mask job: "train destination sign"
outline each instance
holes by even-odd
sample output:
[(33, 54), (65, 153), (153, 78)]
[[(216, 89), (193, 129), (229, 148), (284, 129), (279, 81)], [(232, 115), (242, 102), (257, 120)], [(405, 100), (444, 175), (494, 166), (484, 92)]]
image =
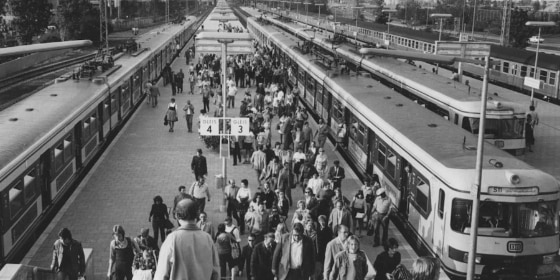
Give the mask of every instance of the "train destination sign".
[[(219, 135), (228, 136), (242, 136), (250, 134), (250, 123), (249, 118), (202, 118), (200, 122), (200, 134), (203, 136), (221, 136)], [(225, 122), (226, 131), (224, 133), (222, 130), (224, 126), (224, 120)]]
[(488, 189), (488, 193), (494, 195), (517, 195), (521, 196), (538, 195), (539, 191), (538, 187), (520, 187), (516, 188), (506, 187), (489, 187)]

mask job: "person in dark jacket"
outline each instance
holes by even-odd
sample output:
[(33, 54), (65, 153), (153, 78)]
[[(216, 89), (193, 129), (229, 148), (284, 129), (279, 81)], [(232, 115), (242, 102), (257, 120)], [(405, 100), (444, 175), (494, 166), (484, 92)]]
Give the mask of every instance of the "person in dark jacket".
[(207, 165), (206, 158), (202, 155), (202, 151), (201, 149), (197, 149), (197, 155), (194, 156), (191, 163), (191, 167), (192, 171), (195, 175), (195, 178), (197, 181), (202, 177), (207, 175)]
[(251, 276), (250, 280), (273, 280), (275, 277), (272, 271), (272, 266), (274, 253), (276, 249), (276, 244), (274, 241), (274, 233), (267, 233), (263, 242), (260, 243), (255, 246), (253, 253), (251, 257), (251, 270), (252, 268)]
[(302, 223), (295, 223), (292, 228), (292, 232), (284, 234), (281, 238), (275, 249), (273, 258), (272, 267), (273, 272), (279, 280), (294, 280), (307, 279), (315, 273), (315, 265), (316, 254), (313, 242), (310, 238), (304, 235), (304, 229)]
[(85, 271), (85, 258), (83, 248), (80, 242), (73, 239), (70, 230), (66, 228), (62, 228), (58, 234), (59, 238), (55, 242), (53, 246), (53, 256), (51, 266), (51, 270), (56, 273), (57, 279), (62, 279), (77, 280), (79, 276), (83, 275)]
[(248, 238), (247, 239), (248, 244), (243, 247), (241, 252), (239, 267), (239, 276), (241, 276), (244, 269), (246, 272), (246, 278), (250, 280), (251, 278), (252, 272), (251, 267), (252, 255), (256, 244), (255, 243), (255, 238), (256, 238), (254, 234), (250, 234)]
[(380, 253), (377, 257), (373, 265), (377, 273), (376, 274), (375, 280), (384, 280), (389, 279), (386, 274), (391, 274), (400, 263), (401, 261), (401, 254), (397, 251), (398, 247), (398, 241), (393, 238), (389, 238), (385, 244), (384, 242), (384, 252)]
[(154, 232), (154, 238), (157, 244), (158, 237), (158, 233), (161, 233), (161, 237), (162, 243), (165, 239), (165, 221), (169, 219), (167, 205), (163, 203), (162, 197), (158, 195), (153, 199), (154, 203), (152, 206), (149, 216), (149, 223), (151, 221)]

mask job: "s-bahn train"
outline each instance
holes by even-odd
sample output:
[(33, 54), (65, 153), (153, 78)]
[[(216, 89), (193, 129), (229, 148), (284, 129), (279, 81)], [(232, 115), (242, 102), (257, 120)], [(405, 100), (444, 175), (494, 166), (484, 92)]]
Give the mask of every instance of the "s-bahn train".
[[(379, 175), (382, 186), (386, 189), (398, 214), (391, 218), (404, 222), (418, 242), (441, 260), (445, 271), (453, 277), (465, 277), (471, 232), (470, 219), (472, 204), (471, 189), (475, 183), (476, 137), (381, 84), (367, 75), (343, 74), (338, 70), (326, 67), (311, 54), (304, 54), (298, 38), (273, 25), (264, 25), (257, 19), (249, 17), (246, 26), (261, 44), (275, 50), (282, 64), (288, 68), (288, 83), (301, 91), (299, 97), (315, 118), (321, 118), (327, 122), (333, 135), (341, 123), (349, 128), (345, 147), (340, 150), (361, 176)], [(489, 279), (518, 279), (522, 278), (559, 279), (554, 267), (558, 260), (560, 230), (558, 214), (560, 187), (555, 178), (517, 159), (513, 156), (491, 145), (485, 145), (482, 176), (476, 271), (477, 276)]]
[[(433, 74), (427, 69), (420, 69), (409, 64), (392, 58), (366, 58), (355, 51), (355, 45), (344, 43), (335, 44), (331, 41), (327, 41), (307, 33), (305, 28), (301, 26), (284, 22), (273, 18), (267, 18), (267, 21), (293, 34), (302, 39), (312, 42), (316, 46), (315, 55), (333, 61), (341, 58), (355, 67), (362, 69), (372, 74), (384, 83), (400, 92), (457, 125), (474, 134), (478, 134), (478, 125), (480, 118), (480, 96), (471, 91), (469, 86), (455, 82), (445, 77)], [(524, 126), (526, 114), (526, 107), (501, 97), (497, 93), (489, 97), (487, 104), (485, 138), (487, 142), (516, 155), (522, 155), (525, 150), (525, 141)]]
[[(530, 88), (524, 86), (524, 77), (533, 77), (542, 81), (542, 85), (540, 89), (535, 90), (537, 98), (541, 95), (547, 99), (554, 98), (556, 102), (560, 102), (560, 56), (546, 53), (540, 52), (537, 66), (535, 70), (535, 52), (527, 50), (508, 47), (503, 47), (496, 45), (492, 45), (490, 56), (492, 61), (496, 63), (489, 72), (489, 81), (496, 84), (519, 91), (530, 92)], [(427, 53), (435, 53), (435, 46), (434, 35), (429, 33), (417, 32), (413, 34), (398, 34), (398, 31), (391, 29), (390, 33), (380, 30), (376, 30), (359, 27), (352, 25), (343, 25), (336, 28), (337, 32), (353, 41), (356, 36), (358, 41), (367, 42), (375, 41), (376, 43), (383, 44), (388, 43), (391, 48), (403, 50), (409, 50)], [(463, 63), (463, 72), (468, 75), (479, 77), (483, 77), (483, 67), (478, 65)], [(331, 22), (325, 21), (323, 25), (312, 25), (327, 32), (332, 33)], [(537, 71), (536, 77), (533, 74)], [(454, 66), (454, 71), (458, 68)]]
[(177, 44), (184, 46), (194, 34), (201, 23), (201, 19), (190, 15), (185, 23), (176, 25), (168, 25), (142, 37), (141, 45), (144, 51), (123, 55), (115, 61), (115, 67), (90, 79), (59, 81), (0, 112), (0, 216), (1, 226), (0, 249), (0, 264), (17, 261), (26, 252), (26, 246), (33, 243), (40, 233), (41, 225), (49, 221), (78, 183), (80, 177), (87, 173), (88, 167), (107, 145), (144, 97), (144, 84), (158, 78), (164, 66), (172, 61), (175, 54)]

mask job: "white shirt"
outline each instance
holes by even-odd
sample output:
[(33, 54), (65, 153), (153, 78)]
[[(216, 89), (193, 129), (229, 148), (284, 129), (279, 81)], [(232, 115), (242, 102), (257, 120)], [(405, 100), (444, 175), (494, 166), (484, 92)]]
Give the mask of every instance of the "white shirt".
[(317, 195), (321, 189), (323, 185), (323, 181), (322, 179), (318, 177), (317, 179), (311, 178), (308, 182), (307, 187), (311, 188), (315, 196), (316, 195)]
[(290, 268), (293, 269), (301, 268), (302, 262), (302, 240), (299, 241), (295, 241), (292, 236), (291, 238), (291, 242), (290, 259)]
[(243, 199), (248, 198), (249, 202), (250, 201), (252, 200), (252, 196), (251, 191), (249, 188), (243, 188), (243, 187), (238, 190), (236, 198), (240, 203), (242, 198)]
[(303, 152), (299, 153), (301, 152), (297, 152), (293, 154), (293, 159), (295, 162), (299, 162), (302, 158), (304, 160), (306, 159), (306, 155)]

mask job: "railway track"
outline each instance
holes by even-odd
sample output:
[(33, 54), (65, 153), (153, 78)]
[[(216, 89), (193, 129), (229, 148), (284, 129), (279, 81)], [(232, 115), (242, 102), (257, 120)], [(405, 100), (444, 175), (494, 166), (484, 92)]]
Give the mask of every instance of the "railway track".
[(78, 64), (82, 63), (95, 57), (95, 52), (88, 54), (74, 57), (60, 61), (36, 67), (0, 80), (0, 111), (25, 98), (40, 89), (52, 83), (54, 79), (67, 72)]

